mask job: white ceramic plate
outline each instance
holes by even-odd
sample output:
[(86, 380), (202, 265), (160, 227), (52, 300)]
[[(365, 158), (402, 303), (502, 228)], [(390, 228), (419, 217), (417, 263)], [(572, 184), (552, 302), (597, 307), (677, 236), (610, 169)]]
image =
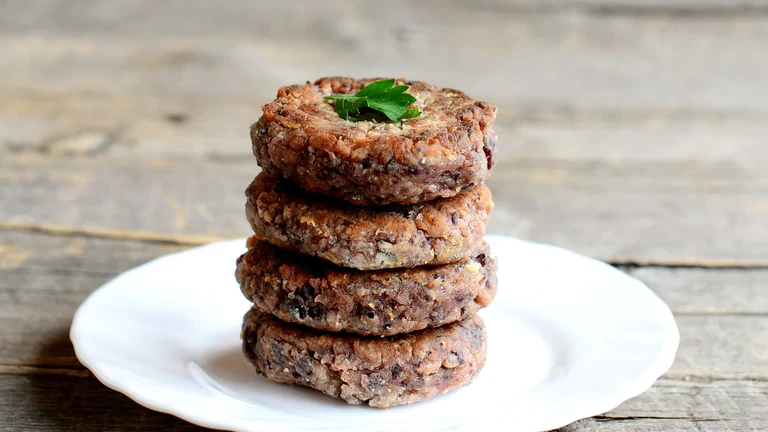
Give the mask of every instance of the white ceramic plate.
[(607, 411), (650, 387), (671, 366), (680, 337), (670, 309), (642, 283), (610, 266), (560, 248), (496, 236), (487, 237), (500, 264), (498, 296), (493, 304), (481, 313), (488, 327), (489, 346), (487, 363), (474, 383), (457, 391), (412, 405), (383, 410), (349, 405), (308, 389), (276, 384), (259, 377), (242, 356), (239, 336), (242, 317), (249, 307), (234, 279), (234, 260), (244, 249), (244, 240), (218, 243), (162, 257), (122, 274), (93, 293), (76, 313), (70, 334), (78, 357), (103, 383), (143, 405), (206, 427), (244, 431), (417, 431), (481, 429), (525, 431), (548, 430)]

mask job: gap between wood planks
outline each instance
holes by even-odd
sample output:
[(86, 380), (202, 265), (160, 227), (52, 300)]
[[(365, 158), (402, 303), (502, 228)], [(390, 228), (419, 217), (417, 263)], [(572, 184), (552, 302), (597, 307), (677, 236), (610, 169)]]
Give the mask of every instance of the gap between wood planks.
[[(0, 221), (0, 229), (47, 234), (57, 236), (76, 236), (90, 238), (115, 239), (139, 242), (156, 243), (189, 246), (196, 246), (219, 241), (236, 239), (236, 237), (202, 236), (176, 235), (142, 231), (126, 231), (96, 228), (80, 228), (64, 226), (7, 221)], [(737, 269), (759, 269), (768, 268), (768, 260), (739, 260), (715, 259), (663, 258), (640, 258), (629, 260), (603, 260), (611, 265), (628, 269), (643, 267), (688, 268)]]
[(573, 13), (581, 13), (597, 17), (621, 17), (625, 18), (666, 17), (680, 19), (743, 18), (753, 18), (768, 15), (768, 9), (765, 4), (737, 2), (691, 4), (687, 2), (670, 2), (666, 4), (650, 2), (646, 4), (642, 2), (634, 3), (596, 2), (577, 2), (532, 3), (524, 2), (520, 4), (512, 2), (480, 2), (473, 4), (473, 8), (502, 10), (508, 13), (527, 14), (540, 14), (555, 15)]
[(612, 421), (610, 422), (623, 421), (652, 420), (691, 420), (699, 422), (714, 422), (728, 420), (732, 420), (734, 419), (722, 418), (706, 418), (694, 417), (672, 416), (617, 416), (599, 415), (591, 418), (599, 422)]
[(763, 5), (743, 5), (723, 6), (707, 5), (691, 7), (684, 5), (666, 5), (598, 4), (586, 6), (582, 8), (585, 13), (597, 17), (621, 17), (628, 18), (665, 17), (680, 19), (701, 19), (724, 18), (748, 18), (763, 17), (768, 15), (768, 9)]
[(83, 366), (68, 367), (64, 366), (51, 367), (16, 364), (0, 364), (0, 375), (63, 375), (79, 377), (88, 377), (92, 375), (90, 371)]
[(6, 222), (0, 221), (0, 229), (14, 230), (27, 232), (48, 234), (58, 236), (76, 236), (90, 238), (115, 239), (141, 242), (196, 246), (218, 241), (235, 239), (213, 236), (198, 236), (176, 235), (151, 232), (137, 231), (125, 231), (108, 229), (92, 228), (80, 228), (64, 226), (41, 224), (35, 224), (20, 222)]

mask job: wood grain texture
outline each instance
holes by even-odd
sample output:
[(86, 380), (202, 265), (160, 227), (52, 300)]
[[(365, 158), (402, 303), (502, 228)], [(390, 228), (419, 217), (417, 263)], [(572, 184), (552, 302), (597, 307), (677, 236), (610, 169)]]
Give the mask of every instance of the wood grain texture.
[(768, 314), (768, 269), (716, 269), (682, 268), (644, 267), (629, 270), (629, 274), (640, 279), (655, 291), (670, 307), (676, 314), (698, 314), (702, 313), (721, 314)]
[[(105, 387), (91, 376), (81, 377), (41, 375), (0, 375), (0, 388), (9, 389), (0, 394), (0, 416), (5, 420), (0, 426), (0, 430), (76, 430), (83, 431), (122, 430), (200, 430), (180, 420), (145, 409), (127, 398)], [(766, 424), (768, 414), (766, 410), (768, 386), (764, 383), (746, 383), (718, 382), (694, 384), (677, 381), (663, 380), (649, 392), (622, 405), (606, 416), (578, 423), (563, 430), (568, 431), (606, 430), (616, 431), (643, 430), (691, 430), (692, 425), (700, 423), (706, 431), (724, 430), (715, 428), (728, 426), (730, 430), (746, 431)], [(739, 416), (750, 416), (747, 421), (738, 421)]]
[[(118, 98), (104, 98), (46, 94), (33, 97), (26, 93), (4, 94), (0, 91), (0, 149), (0, 153), (34, 153), (56, 157), (102, 155), (129, 157), (198, 158), (237, 160), (250, 160), (251, 154), (248, 127), (261, 113), (260, 106), (266, 99), (250, 101), (230, 100), (194, 100), (137, 98), (130, 95)], [(498, 159), (537, 162), (543, 160), (567, 161), (695, 163), (707, 165), (723, 163), (752, 167), (765, 167), (768, 163), (768, 147), (764, 145), (764, 137), (768, 135), (768, 124), (764, 117), (722, 113), (709, 115), (698, 115), (664, 112), (653, 113), (579, 112), (550, 108), (501, 106), (496, 126), (500, 141), (498, 148)]]
[(657, 14), (585, 13), (576, 9), (559, 13), (530, 13), (501, 1), (471, 2), (412, 2), (396, 0), (370, 14), (371, 2), (284, 2), (273, 0), (264, 3), (229, 1), (226, 5), (197, 2), (112, 2), (95, 7), (91, 2), (46, 2), (31, 8), (24, 2), (6, 2), (0, 42), (0, 88), (23, 94), (68, 94), (90, 99), (131, 98), (147, 101), (169, 99), (206, 101), (235, 98), (259, 105), (271, 98), (280, 84), (301, 82), (323, 75), (342, 73), (357, 76), (402, 75), (458, 88), (498, 104), (504, 112), (541, 107), (574, 111), (670, 112), (688, 114), (729, 112), (766, 115), (768, 103), (759, 90), (768, 87), (768, 60), (758, 54), (768, 41), (765, 15), (750, 13), (724, 19), (706, 16), (685, 20)]
[(724, 420), (714, 419), (696, 419), (656, 418), (640, 417), (621, 419), (599, 417), (582, 420), (558, 430), (560, 432), (726, 432), (761, 432), (768, 429), (768, 421), (760, 419), (747, 419), (743, 420), (731, 419)]
[(666, 374), (671, 377), (680, 378), (691, 377), (705, 379), (752, 379), (768, 381), (768, 316), (714, 316), (706, 315), (684, 315), (676, 317), (681, 337), (681, 343), (674, 364)]
[[(626, 262), (678, 261), (687, 263), (743, 260), (768, 266), (765, 244), (768, 238), (768, 171), (729, 165), (705, 165), (678, 163), (517, 162), (504, 160), (498, 164), (489, 183), (496, 204), (489, 231), (562, 246), (609, 261)], [(230, 161), (172, 160), (101, 158), (50, 158), (26, 155), (0, 159), (0, 223), (42, 225), (126, 232), (146, 232), (169, 235), (215, 238), (245, 237), (250, 231), (244, 217), (243, 190), (259, 170), (254, 160)]]
[(41, 374), (39, 375), (0, 375), (0, 416), (3, 420), (0, 424), (0, 431), (16, 432), (21, 431), (172, 431), (200, 431), (205, 430), (171, 416), (146, 409), (119, 393), (107, 388), (92, 376), (80, 377)]
[[(721, 15), (726, 17), (738, 13), (759, 12), (767, 7), (762, 0), (475, 0), (472, 4), (476, 7), (485, 7), (503, 9), (516, 12), (570, 13), (574, 10), (597, 14), (614, 13), (631, 15), (654, 14), (681, 17), (700, 15)], [(2, 11), (7, 18), (0, 21), (2, 25), (22, 27), (42, 22), (48, 27), (62, 26), (62, 14), (71, 19), (77, 18), (76, 13), (84, 13), (91, 17), (108, 17), (119, 13), (128, 14), (154, 5), (147, 1), (121, 1), (111, 7), (93, 10), (84, 6), (89, 4), (85, 0), (73, 1), (62, 0), (41, 2), (30, 5), (21, 0), (6, 0), (2, 5)], [(221, 22), (221, 15), (231, 20), (238, 17), (232, 16), (245, 10), (250, 11), (257, 8), (229, 1), (219, 2), (228, 7), (234, 6), (242, 8), (232, 13), (205, 8), (205, 2), (184, 2), (192, 7), (191, 15), (198, 17), (202, 10), (208, 13), (218, 13), (216, 22)], [(462, 6), (460, 1), (439, 2), (435, 0), (426, 0), (425, 4), (453, 7)], [(276, 0), (260, 0), (258, 6), (270, 6), (276, 4)], [(164, 23), (174, 16), (166, 12), (162, 18), (157, 20)], [(329, 4), (339, 3), (338, 0), (329, 0)], [(297, 3), (311, 5), (306, 1)]]
[(497, 204), (490, 231), (559, 245), (615, 263), (647, 283), (676, 313), (682, 339), (675, 365), (652, 389), (602, 416), (577, 422), (562, 431), (768, 431), (768, 154), (768, 103), (764, 89), (768, 88), (768, 3), (757, 0), (556, 0), (392, 1), (372, 15), (373, 1), (168, 1), (0, 0), (0, 248), (0, 430), (201, 430), (182, 421), (147, 410), (97, 382), (77, 361), (67, 335), (72, 314), (91, 291), (115, 275), (153, 257), (217, 239), (246, 236), (249, 232), (243, 213), (243, 189), (258, 171), (250, 153), (247, 128), (280, 85), (333, 74), (369, 76), (398, 75), (458, 88), (499, 106), (499, 164), (490, 183)]
[(677, 380), (661, 379), (645, 393), (625, 403), (603, 416), (609, 418), (655, 417), (662, 418), (699, 419), (737, 419), (749, 417), (757, 419), (768, 420), (768, 382), (717, 381), (708, 383), (687, 382)]
[(763, 208), (767, 185), (761, 174), (753, 176), (750, 171), (731, 166), (707, 166), (676, 163), (630, 164), (572, 163), (543, 161), (539, 163), (509, 163), (499, 166), (489, 181), (497, 206), (491, 220), (490, 231), (558, 245), (609, 261), (622, 261), (682, 258), (682, 261), (745, 259), (764, 263), (766, 256), (765, 244), (768, 210)]
[[(13, 253), (24, 258), (11, 263), (8, 259), (0, 274), (0, 364), (54, 367), (74, 367), (79, 366), (68, 340), (68, 330), (72, 314), (90, 292), (119, 273), (160, 255), (180, 250), (181, 246), (74, 236), (61, 236), (0, 230), (0, 245), (13, 245), (13, 249), (6, 247), (0, 257)], [(711, 315), (705, 302), (699, 309), (687, 304), (687, 314), (677, 316), (682, 341), (676, 360), (667, 376), (682, 379), (710, 380), (735, 379), (768, 379), (768, 315), (763, 311), (755, 315), (727, 314)], [(672, 272), (650, 272), (655, 278), (651, 286), (662, 298), (677, 289), (679, 274)], [(718, 283), (718, 277), (712, 277), (706, 293), (714, 302), (727, 301), (737, 282)], [(768, 290), (768, 279), (751, 280), (753, 291)], [(635, 269), (642, 274), (650, 274), (644, 269)]]
[(92, 291), (121, 272), (161, 255), (181, 250), (179, 246), (104, 239), (94, 239), (75, 236), (69, 237), (19, 233), (0, 229), (0, 365), (23, 365), (57, 367), (81, 367), (75, 356), (68, 335), (72, 317), (76, 309)]

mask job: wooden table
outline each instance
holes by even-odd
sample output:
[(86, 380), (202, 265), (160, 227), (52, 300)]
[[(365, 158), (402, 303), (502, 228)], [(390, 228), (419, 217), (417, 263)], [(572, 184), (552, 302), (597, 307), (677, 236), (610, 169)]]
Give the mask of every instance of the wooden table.
[(517, 0), (348, 2), (138, 1), (8, 1), (0, 2), (0, 420), (0, 430), (193, 430), (186, 422), (145, 409), (100, 384), (76, 359), (67, 336), (72, 314), (91, 291), (119, 273), (154, 257), (214, 240), (248, 235), (241, 192), (258, 170), (249, 150), (248, 127), (282, 83), (293, 83), (331, 74), (366, 76), (402, 75), (460, 89), (498, 105), (499, 162), (490, 183), (497, 205), (489, 231), (559, 245), (608, 261), (647, 283), (675, 312), (683, 339), (674, 366), (648, 392), (603, 415), (573, 424), (566, 431), (768, 431), (768, 66), (768, 4), (759, 1)]

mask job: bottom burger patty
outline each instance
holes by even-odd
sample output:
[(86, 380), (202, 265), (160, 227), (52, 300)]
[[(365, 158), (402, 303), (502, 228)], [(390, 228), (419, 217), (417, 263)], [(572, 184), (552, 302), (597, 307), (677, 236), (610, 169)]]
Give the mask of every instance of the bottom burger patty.
[(407, 334), (384, 337), (370, 337), (340, 333), (329, 334), (294, 324), (286, 323), (256, 309), (252, 309), (245, 316), (243, 326), (243, 351), (258, 373), (273, 381), (310, 387), (354, 405), (365, 404), (378, 408), (385, 408), (412, 403), (459, 388), (471, 382), (483, 366), (486, 355), (486, 334), (483, 321), (477, 316), (445, 326)]

